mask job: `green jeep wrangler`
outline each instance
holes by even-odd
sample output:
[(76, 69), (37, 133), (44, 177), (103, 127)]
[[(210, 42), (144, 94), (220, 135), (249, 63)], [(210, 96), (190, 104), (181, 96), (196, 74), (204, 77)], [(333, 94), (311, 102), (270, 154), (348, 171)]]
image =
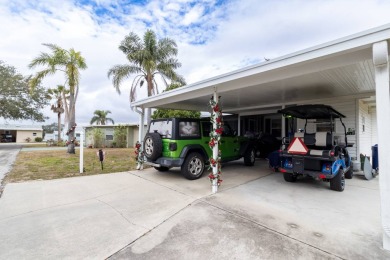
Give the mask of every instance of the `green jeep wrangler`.
[[(164, 119), (152, 120), (144, 140), (144, 152), (146, 159), (145, 163), (152, 166), (159, 171), (166, 171), (173, 167), (181, 167), (181, 173), (188, 179), (193, 180), (201, 177), (205, 168), (205, 164), (209, 164), (209, 159), (212, 155), (212, 151), (209, 147), (210, 133), (212, 129), (212, 125), (208, 118), (199, 119), (179, 118)], [(222, 151), (221, 156), (221, 161), (225, 162), (239, 159), (244, 157), (244, 164), (248, 166), (253, 166), (255, 162), (255, 147), (253, 140), (243, 137), (237, 136), (235, 132), (225, 122), (219, 149)]]

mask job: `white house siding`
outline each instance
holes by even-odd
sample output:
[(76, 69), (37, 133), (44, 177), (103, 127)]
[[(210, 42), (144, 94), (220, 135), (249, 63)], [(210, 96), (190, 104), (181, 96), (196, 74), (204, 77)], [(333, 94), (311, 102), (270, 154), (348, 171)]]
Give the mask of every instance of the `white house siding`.
[[(332, 100), (326, 100), (326, 102), (322, 101), (312, 102), (306, 104), (323, 104), (332, 106), (336, 110), (347, 117), (342, 119), (348, 132), (348, 128), (355, 129), (356, 133), (356, 120), (357, 116), (356, 99), (336, 99)], [(354, 143), (354, 146), (348, 148), (351, 157), (357, 157), (357, 147), (358, 145), (356, 139), (356, 135), (347, 135), (348, 143)], [(344, 136), (344, 129), (339, 119), (334, 121), (336, 122), (334, 136)], [(297, 120), (297, 129), (303, 129), (305, 124), (305, 120)], [(315, 132), (314, 124), (308, 124), (307, 132)], [(342, 143), (344, 140), (341, 140)]]
[(363, 103), (360, 99), (358, 103), (359, 105), (358, 127), (359, 131), (359, 152), (364, 155), (371, 156), (372, 136), (372, 129), (371, 125), (372, 119), (372, 114), (370, 113), (370, 109), (368, 105)]
[(371, 121), (371, 144), (373, 145), (378, 144), (378, 140), (377, 135), (378, 137), (377, 130), (377, 118), (376, 107), (370, 107)]

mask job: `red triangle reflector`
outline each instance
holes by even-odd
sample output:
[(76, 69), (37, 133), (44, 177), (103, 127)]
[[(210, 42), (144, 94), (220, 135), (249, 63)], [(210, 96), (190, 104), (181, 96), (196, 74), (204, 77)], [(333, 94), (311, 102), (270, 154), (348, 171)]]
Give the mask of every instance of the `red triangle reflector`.
[(301, 138), (295, 137), (292, 141), (287, 149), (287, 152), (291, 154), (298, 154), (303, 155), (307, 154), (308, 150), (308, 149), (304, 143)]

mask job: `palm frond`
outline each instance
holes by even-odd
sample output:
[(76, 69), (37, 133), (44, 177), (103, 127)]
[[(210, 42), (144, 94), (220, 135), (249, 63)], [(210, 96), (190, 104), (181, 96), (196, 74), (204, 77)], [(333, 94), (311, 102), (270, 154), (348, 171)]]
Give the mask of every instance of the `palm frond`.
[(112, 77), (112, 81), (115, 88), (118, 93), (121, 94), (120, 87), (121, 83), (126, 79), (132, 74), (138, 73), (142, 73), (142, 69), (136, 66), (130, 65), (116, 65), (109, 70), (107, 75), (109, 78)]
[(121, 41), (119, 48), (121, 51), (127, 55), (127, 54), (138, 51), (138, 50), (142, 49), (141, 41), (138, 35), (132, 32), (130, 32), (129, 35), (126, 36), (125, 39)]
[[(136, 91), (138, 84), (139, 86), (140, 81), (144, 79), (146, 77), (143, 75), (137, 75), (134, 79), (131, 86), (129, 99), (131, 104), (131, 102), (135, 101), (133, 100), (136, 100)], [(142, 84), (140, 84), (140, 87), (142, 87)]]

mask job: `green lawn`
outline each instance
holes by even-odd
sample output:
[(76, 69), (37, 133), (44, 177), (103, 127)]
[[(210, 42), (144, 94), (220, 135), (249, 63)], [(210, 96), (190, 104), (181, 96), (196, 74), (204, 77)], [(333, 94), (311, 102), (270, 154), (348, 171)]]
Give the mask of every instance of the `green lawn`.
[[(42, 179), (43, 180), (80, 176), (79, 169), (79, 150), (77, 149), (75, 154), (69, 154), (64, 150), (36, 151), (21, 151), (18, 155), (11, 172), (5, 177), (4, 182), (7, 183)], [(96, 174), (118, 172), (134, 170), (136, 165), (134, 150), (133, 148), (105, 148), (104, 151), (106, 152), (105, 159), (103, 163), (104, 168), (102, 171), (100, 162), (96, 153), (98, 149), (84, 149), (84, 171), (83, 175), (91, 175)]]

